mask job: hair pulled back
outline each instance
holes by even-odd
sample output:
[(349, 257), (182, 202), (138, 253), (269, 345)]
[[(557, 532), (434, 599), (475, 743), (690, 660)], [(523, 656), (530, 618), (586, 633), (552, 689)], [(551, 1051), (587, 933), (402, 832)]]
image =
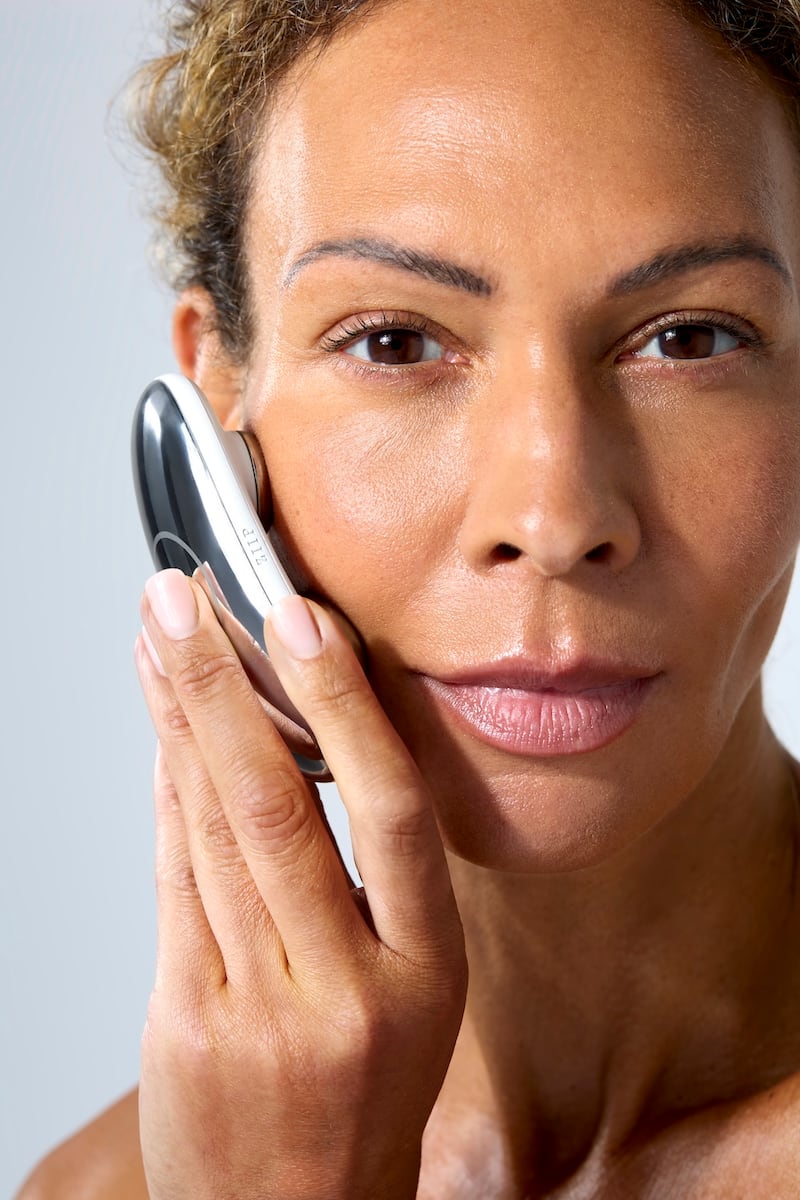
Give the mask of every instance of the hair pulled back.
[[(161, 261), (171, 284), (177, 289), (195, 285), (207, 289), (215, 304), (220, 339), (233, 358), (244, 360), (252, 334), (242, 236), (254, 145), (281, 80), (310, 49), (322, 49), (341, 28), (388, 0), (177, 0), (166, 13), (166, 54), (145, 64), (135, 75), (130, 95), (130, 118), (135, 135), (159, 165), (164, 186), (155, 215), (160, 232)], [(800, 113), (800, 0), (674, 0), (688, 17), (718, 34), (737, 55), (766, 69), (786, 96), (796, 122)]]

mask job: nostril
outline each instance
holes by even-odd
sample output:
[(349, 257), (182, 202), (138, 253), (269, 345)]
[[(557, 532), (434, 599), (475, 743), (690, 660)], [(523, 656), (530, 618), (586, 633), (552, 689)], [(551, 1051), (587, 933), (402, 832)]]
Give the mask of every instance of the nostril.
[(607, 562), (611, 556), (612, 552), (612, 546), (610, 542), (605, 542), (595, 547), (586, 553), (586, 561), (602, 563)]
[(494, 556), (497, 561), (510, 562), (515, 561), (520, 557), (522, 552), (519, 548), (507, 543), (499, 543), (495, 549)]

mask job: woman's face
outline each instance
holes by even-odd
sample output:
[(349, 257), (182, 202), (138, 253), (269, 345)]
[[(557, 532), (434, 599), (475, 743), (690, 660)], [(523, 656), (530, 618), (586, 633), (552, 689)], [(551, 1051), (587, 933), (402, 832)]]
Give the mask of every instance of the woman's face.
[(257, 160), (246, 235), (256, 329), (245, 389), (245, 419), (261, 441), (271, 478), (278, 531), (303, 581), (347, 612), (370, 650), (372, 683), (433, 788), (445, 841), (456, 853), (485, 865), (560, 871), (607, 857), (673, 809), (721, 760), (742, 761), (761, 725), (757, 675), (779, 618), (800, 530), (800, 385), (797, 152), (780, 103), (765, 84), (686, 20), (652, 0), (577, 0), (573, 3), (396, 0), (344, 33), (286, 83)]

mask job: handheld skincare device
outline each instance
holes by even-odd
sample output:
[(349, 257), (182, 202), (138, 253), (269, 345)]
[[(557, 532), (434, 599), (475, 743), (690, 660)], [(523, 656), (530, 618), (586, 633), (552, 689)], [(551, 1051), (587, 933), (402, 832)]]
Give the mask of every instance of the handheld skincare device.
[(176, 567), (200, 582), (248, 675), (304, 774), (317, 782), (332, 779), (311, 731), (284, 691), (266, 653), (262, 624), (271, 604), (295, 590), (259, 518), (259, 477), (263, 480), (243, 433), (223, 431), (204, 396), (188, 378), (168, 373), (151, 382), (140, 399), (134, 416), (132, 446), (133, 471), (139, 511), (156, 568)]

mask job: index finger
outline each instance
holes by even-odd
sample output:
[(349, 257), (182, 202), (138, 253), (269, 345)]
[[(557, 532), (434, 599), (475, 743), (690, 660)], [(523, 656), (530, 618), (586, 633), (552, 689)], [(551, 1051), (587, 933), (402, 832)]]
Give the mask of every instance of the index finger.
[(271, 611), (264, 626), (268, 649), (288, 695), (309, 723), (331, 769), (348, 812), (354, 849), (376, 933), (383, 943), (410, 959), (440, 962), (462, 944), (461, 926), (429, 791), (407, 749), (382, 710), (350, 645), (344, 640), (328, 612), (296, 595), (282, 599)]

